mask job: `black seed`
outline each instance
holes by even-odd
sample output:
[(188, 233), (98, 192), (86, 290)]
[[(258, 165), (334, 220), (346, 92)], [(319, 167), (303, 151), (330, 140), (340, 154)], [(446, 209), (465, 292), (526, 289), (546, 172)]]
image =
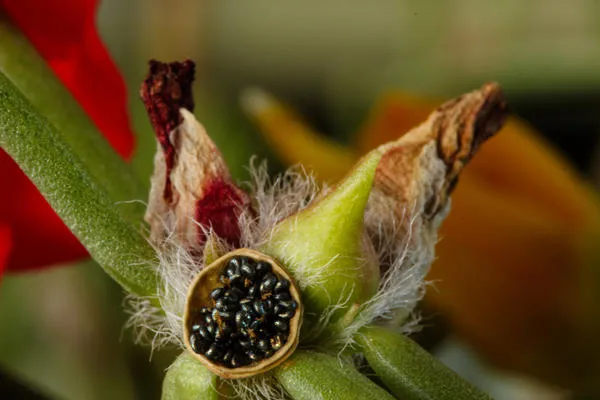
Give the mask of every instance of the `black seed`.
[(251, 322), (250, 329), (256, 333), (263, 330), (265, 326), (264, 322), (262, 321), (263, 320), (257, 319)]
[(259, 300), (255, 300), (253, 304), (253, 308), (256, 313), (263, 316), (268, 314), (272, 309), (272, 303), (270, 300), (264, 301)]
[(257, 352), (251, 349), (246, 351), (246, 355), (249, 356), (247, 357), (253, 361), (256, 361), (260, 359), (262, 357)]
[(297, 304), (294, 300), (291, 300), (287, 301), (279, 301), (277, 304), (282, 308), (284, 308), (290, 310), (295, 310), (297, 306)]
[(222, 298), (219, 298), (215, 303), (215, 309), (221, 311), (227, 311), (229, 307), (228, 306), (226, 299)]
[(223, 296), (226, 290), (222, 286), (211, 291), (210, 296), (212, 299), (216, 301), (217, 300)]
[(209, 347), (209, 349), (205, 352), (205, 356), (210, 359), (214, 361), (215, 361), (222, 357), (222, 351), (218, 348), (216, 344), (214, 344)]
[(271, 357), (274, 353), (274, 351), (272, 350), (268, 350), (263, 353), (263, 357), (266, 358), (267, 358)]
[(206, 324), (210, 324), (214, 322), (213, 318), (211, 313), (209, 313), (204, 315), (204, 323)]
[(262, 339), (257, 342), (257, 348), (263, 352), (263, 353), (271, 350), (271, 345), (269, 341), (265, 339)]
[(252, 316), (244, 311), (238, 311), (235, 316), (235, 322), (238, 327), (238, 329), (243, 328), (248, 328), (250, 325), (252, 321)]
[(260, 263), (259, 261), (256, 267), (256, 274), (260, 277), (267, 273), (272, 271), (272, 265), (266, 262), (262, 261)]
[(190, 344), (191, 347), (194, 352), (199, 354), (202, 353), (202, 339), (198, 333), (192, 333), (189, 338)]
[(240, 267), (242, 264), (240, 257), (235, 257), (231, 259), (230, 259), (225, 270), (225, 273), (230, 277), (236, 274), (239, 274), (240, 270)]
[(280, 349), (283, 345), (286, 339), (281, 336), (282, 335), (278, 335), (273, 337), (270, 339), (271, 348), (276, 351)]
[(243, 291), (236, 287), (233, 287), (225, 293), (225, 297), (229, 299), (231, 301), (237, 303), (242, 299), (244, 295)]
[(210, 332), (207, 327), (211, 325), (206, 325), (205, 327), (204, 325), (199, 328), (198, 333), (202, 339), (206, 340), (207, 341), (212, 341), (214, 337), (213, 336), (213, 332)]
[(249, 364), (250, 360), (244, 355), (239, 353), (237, 353), (233, 355), (231, 362), (231, 366), (234, 368), (241, 367)]
[(289, 325), (288, 321), (280, 319), (276, 319), (273, 323), (273, 325), (278, 331), (283, 332), (287, 331), (289, 329)]
[(254, 266), (246, 263), (244, 263), (240, 268), (240, 272), (243, 276), (247, 278), (252, 279), (256, 276), (256, 271)]
[(276, 314), (279, 318), (284, 319), (290, 319), (294, 316), (295, 312), (295, 310), (285, 310), (281, 312)]
[(235, 274), (230, 276), (229, 279), (229, 283), (232, 287), (233, 286), (240, 288), (243, 288), (244, 286), (244, 278), (241, 274), (237, 273)]
[(271, 293), (275, 286), (277, 282), (277, 277), (272, 273), (267, 273), (264, 277), (261, 284), (260, 285), (260, 293), (263, 295), (270, 293)]
[(212, 323), (213, 324), (209, 324), (205, 325), (205, 328), (207, 332), (211, 335), (211, 338), (216, 332), (216, 324)]
[(234, 354), (233, 350), (228, 350), (225, 354), (222, 359), (222, 362), (227, 365), (229, 365), (231, 361)]
[(279, 302), (292, 300), (291, 299), (289, 292), (280, 292), (282, 293), (278, 293), (273, 297), (275, 301)]
[(199, 330), (201, 326), (200, 324), (194, 324), (193, 326), (192, 324), (191, 331), (194, 332), (195, 332)]
[(241, 348), (245, 350), (250, 349), (254, 346), (252, 342), (250, 341), (241, 340), (238, 342)]
[(277, 281), (277, 283), (274, 288), (274, 292), (277, 293), (284, 292), (288, 290), (290, 286), (290, 282), (288, 280), (284, 279), (281, 279)]
[(203, 314), (210, 313), (210, 309), (206, 307), (202, 307), (199, 311), (200, 314)]
[(247, 294), (248, 298), (256, 298), (259, 296), (260, 292), (259, 286), (255, 285), (248, 288)]

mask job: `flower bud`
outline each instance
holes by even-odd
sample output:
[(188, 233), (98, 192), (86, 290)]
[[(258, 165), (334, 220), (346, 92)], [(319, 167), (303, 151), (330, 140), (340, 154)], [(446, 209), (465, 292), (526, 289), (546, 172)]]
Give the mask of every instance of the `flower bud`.
[(371, 190), (375, 174), (381, 155), (380, 151), (375, 151), (365, 157), (349, 175), (336, 187), (313, 205), (281, 221), (275, 228), (270, 240), (265, 246), (264, 251), (281, 261), (295, 276), (303, 290), (303, 300), (308, 313), (320, 315), (330, 307), (339, 308), (333, 313), (337, 317), (343, 315), (343, 311), (356, 304), (360, 305), (368, 299), (376, 292), (379, 281), (379, 266), (370, 241), (365, 233), (364, 222), (364, 213)]

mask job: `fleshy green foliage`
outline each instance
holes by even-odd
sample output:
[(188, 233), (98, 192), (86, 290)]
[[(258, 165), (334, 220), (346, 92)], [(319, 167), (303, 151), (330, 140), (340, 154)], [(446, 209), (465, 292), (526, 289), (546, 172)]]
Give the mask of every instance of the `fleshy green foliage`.
[(283, 261), (302, 286), (303, 281), (312, 284), (304, 286), (303, 299), (307, 312), (319, 315), (331, 305), (346, 302), (344, 308), (361, 303), (368, 299), (376, 292), (379, 281), (379, 270), (368, 253), (363, 241), (364, 225), (364, 212), (371, 190), (375, 173), (381, 154), (375, 151), (366, 157), (344, 181), (325, 197), (308, 208), (283, 220), (275, 229), (274, 233), (265, 248), (266, 252)]
[[(134, 175), (131, 169), (113, 150), (89, 118), (20, 31), (0, 16), (0, 70), (16, 87), (22, 95), (26, 97), (33, 107), (51, 123), (60, 137), (72, 150), (94, 178), (114, 201), (146, 200), (148, 190), (145, 184)], [(119, 208), (123, 215), (133, 222), (141, 221), (145, 207), (139, 203), (133, 204), (121, 204)]]
[(390, 394), (357, 371), (352, 366), (342, 364), (338, 358), (314, 352), (302, 351), (297, 351), (287, 361), (275, 370), (275, 375), (279, 382), (291, 396), (294, 400), (312, 400), (317, 399), (330, 400), (383, 400), (394, 399)]
[(219, 395), (216, 387), (217, 381), (217, 377), (196, 360), (188, 353), (184, 351), (169, 368), (167, 372), (163, 383), (162, 400), (219, 400)]
[[(111, 196), (102, 182), (112, 179), (102, 165), (83, 162), (81, 157), (64, 139), (47, 119), (39, 115), (37, 111), (4, 75), (0, 73), (0, 146), (12, 157), (45, 197), (52, 207), (65, 222), (87, 249), (95, 260), (119, 283), (129, 292), (142, 296), (153, 295), (156, 291), (154, 271), (146, 264), (155, 258), (154, 252), (136, 227), (126, 220), (115, 197)], [(114, 151), (107, 147), (100, 147), (96, 149), (101, 159), (103, 154), (110, 161)], [(77, 141), (75, 134), (70, 141)]]
[(370, 366), (384, 383), (399, 399), (410, 400), (435, 400), (476, 399), (481, 400), (490, 399), (487, 395), (465, 381), (411, 340), (403, 335), (393, 332), (381, 327), (369, 327), (362, 330), (357, 337), (357, 341)]

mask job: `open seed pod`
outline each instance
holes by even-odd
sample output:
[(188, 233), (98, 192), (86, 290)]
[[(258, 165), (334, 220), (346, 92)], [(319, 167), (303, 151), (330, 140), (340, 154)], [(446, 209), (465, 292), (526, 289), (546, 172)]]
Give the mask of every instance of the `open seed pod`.
[(281, 363), (292, 354), (298, 343), (303, 310), (300, 294), (292, 278), (276, 260), (257, 251), (243, 248), (233, 251), (219, 258), (200, 272), (191, 285), (188, 294), (184, 319), (184, 341), (190, 352), (210, 370), (221, 377), (232, 379), (248, 377), (268, 371)]

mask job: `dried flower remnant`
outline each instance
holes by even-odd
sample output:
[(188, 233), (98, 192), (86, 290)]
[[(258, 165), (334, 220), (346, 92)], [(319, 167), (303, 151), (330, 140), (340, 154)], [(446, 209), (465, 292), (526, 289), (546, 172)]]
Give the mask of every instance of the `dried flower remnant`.
[(151, 60), (149, 74), (140, 91), (158, 140), (158, 148), (155, 157), (155, 168), (146, 219), (151, 228), (151, 240), (155, 243), (161, 243), (169, 233), (175, 233), (180, 241), (191, 251), (198, 250), (205, 239), (204, 231), (211, 229), (221, 238), (234, 245), (238, 244), (240, 232), (237, 224), (237, 220), (242, 208), (249, 203), (245, 193), (233, 184), (227, 167), (220, 153), (203, 128), (192, 115), (193, 102), (191, 88), (194, 76), (194, 63), (188, 60), (182, 63), (162, 63)]

